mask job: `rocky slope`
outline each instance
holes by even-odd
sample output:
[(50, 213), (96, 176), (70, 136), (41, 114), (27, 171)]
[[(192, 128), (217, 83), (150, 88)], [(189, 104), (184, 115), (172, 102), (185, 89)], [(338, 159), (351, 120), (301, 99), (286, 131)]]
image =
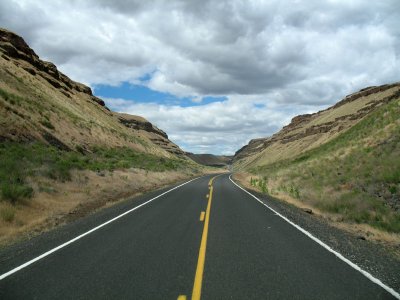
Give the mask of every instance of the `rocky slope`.
[(104, 101), (93, 95), (89, 87), (72, 80), (58, 70), (54, 64), (41, 60), (20, 36), (4, 29), (0, 29), (0, 113), (1, 119), (0, 140), (25, 141), (41, 141), (66, 150), (90, 151), (94, 145), (113, 147), (126, 146), (139, 151), (146, 152), (168, 157), (172, 155), (184, 156), (184, 152), (176, 145), (169, 140), (167, 134), (153, 125), (142, 117), (134, 116), (112, 112), (105, 106)]
[(400, 96), (400, 83), (395, 83), (374, 87), (369, 87), (347, 96), (332, 107), (313, 114), (300, 115), (293, 118), (290, 124), (284, 127), (277, 133), (270, 137), (251, 140), (248, 145), (243, 147), (235, 153), (233, 160), (236, 168), (247, 168), (270, 163), (290, 158), (308, 150), (315, 148), (327, 142), (353, 126), (374, 110)]

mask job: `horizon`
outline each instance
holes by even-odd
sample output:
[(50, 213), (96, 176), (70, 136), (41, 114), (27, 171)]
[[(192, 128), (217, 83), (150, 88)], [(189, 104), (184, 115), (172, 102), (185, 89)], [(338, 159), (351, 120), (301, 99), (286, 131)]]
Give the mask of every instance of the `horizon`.
[(271, 136), (297, 115), (316, 112), (332, 105), (351, 93), (366, 87), (400, 81), (400, 2), (392, 0), (378, 3), (368, 3), (361, 1), (328, 1), (324, 2), (278, 1), (244, 3), (239, 1), (207, 2), (158, 1), (152, 4), (138, 2), (124, 3), (111, 3), (94, 1), (65, 3), (61, 1), (9, 1), (0, 3), (0, 25), (23, 37), (41, 58), (55, 63), (60, 70), (72, 79), (89, 85), (96, 96), (101, 97), (112, 110), (142, 116), (167, 133), (171, 140), (185, 151), (200, 154), (231, 155), (254, 138)]

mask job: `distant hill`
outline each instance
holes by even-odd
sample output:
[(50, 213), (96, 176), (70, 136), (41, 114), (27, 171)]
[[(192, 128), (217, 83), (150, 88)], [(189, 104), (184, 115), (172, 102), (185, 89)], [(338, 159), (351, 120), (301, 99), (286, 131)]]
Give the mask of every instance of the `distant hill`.
[(229, 165), (232, 159), (232, 156), (221, 156), (210, 154), (200, 154), (186, 153), (187, 156), (199, 164), (207, 166), (218, 167), (223, 167)]
[(312, 114), (298, 116), (292, 119), (291, 123), (270, 137), (256, 139), (237, 151), (233, 159), (233, 168), (237, 171), (245, 171), (249, 172), (245, 181), (264, 192), (289, 201), (301, 207), (308, 206), (323, 214), (329, 214), (328, 219), (337, 219), (352, 223), (367, 224), (378, 229), (400, 234), (400, 83), (365, 88), (348, 96), (328, 109)]

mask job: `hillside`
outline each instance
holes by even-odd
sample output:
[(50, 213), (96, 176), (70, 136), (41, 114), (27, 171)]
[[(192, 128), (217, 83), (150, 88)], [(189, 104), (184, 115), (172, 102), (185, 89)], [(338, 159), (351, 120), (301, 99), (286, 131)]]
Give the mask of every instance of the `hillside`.
[(61, 222), (67, 221), (66, 215), (82, 215), (118, 199), (166, 185), (204, 172), (204, 168), (187, 158), (179, 147), (169, 140), (166, 133), (141, 117), (113, 112), (106, 107), (104, 101), (93, 95), (90, 88), (69, 78), (58, 70), (54, 64), (41, 60), (20, 36), (4, 29), (0, 29), (0, 237), (0, 243), (11, 238), (38, 228), (45, 229)]
[(229, 165), (231, 161), (232, 157), (231, 156), (227, 156), (208, 154), (200, 154), (186, 153), (187, 156), (191, 159), (199, 164), (207, 166), (216, 167), (225, 167)]
[(371, 87), (350, 95), (332, 107), (314, 114), (295, 117), (290, 124), (271, 137), (254, 140), (237, 152), (234, 158), (234, 169), (248, 171), (247, 175), (240, 175), (242, 183), (303, 208), (307, 207), (315, 213), (342, 224), (351, 224), (348, 228), (361, 230), (372, 236), (373, 229), (396, 234), (400, 234), (400, 83)]
[(396, 83), (374, 87), (369, 87), (347, 96), (336, 104), (328, 109), (312, 114), (300, 115), (293, 118), (290, 124), (284, 127), (277, 133), (270, 137), (251, 140), (248, 144), (236, 152), (233, 159), (237, 169), (252, 167), (290, 158), (295, 156), (301, 153), (317, 147), (331, 140), (347, 130), (380, 106), (388, 103), (400, 97), (400, 83)]
[(65, 150), (72, 150), (79, 149), (88, 152), (93, 145), (113, 146), (125, 146), (142, 152), (151, 153), (167, 157), (171, 157), (170, 153), (174, 154), (183, 155), (183, 151), (170, 141), (166, 134), (141, 117), (111, 112), (104, 104), (104, 101), (94, 96), (90, 88), (80, 83), (74, 82), (65, 75), (58, 71), (54, 64), (40, 60), (34, 51), (26, 44), (22, 38), (7, 30), (0, 30), (0, 83), (1, 103), (0, 110), (1, 120), (0, 136), (3, 140), (24, 141), (41, 141)]

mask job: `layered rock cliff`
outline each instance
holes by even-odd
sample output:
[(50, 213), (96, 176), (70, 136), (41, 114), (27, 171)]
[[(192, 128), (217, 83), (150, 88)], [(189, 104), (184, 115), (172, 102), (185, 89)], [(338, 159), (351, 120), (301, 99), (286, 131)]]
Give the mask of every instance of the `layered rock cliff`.
[(93, 96), (91, 89), (85, 85), (72, 80), (62, 73), (58, 71), (57, 67), (53, 63), (41, 60), (38, 56), (25, 42), (23, 38), (7, 30), (0, 28), (0, 48), (2, 53), (1, 57), (6, 60), (12, 59), (12, 61), (16, 66), (20, 67), (29, 73), (34, 76), (38, 75), (44, 79), (54, 87), (61, 90), (62, 93), (68, 97), (71, 97), (71, 93), (80, 92), (87, 94), (93, 101), (103, 106), (105, 105), (103, 100)]

